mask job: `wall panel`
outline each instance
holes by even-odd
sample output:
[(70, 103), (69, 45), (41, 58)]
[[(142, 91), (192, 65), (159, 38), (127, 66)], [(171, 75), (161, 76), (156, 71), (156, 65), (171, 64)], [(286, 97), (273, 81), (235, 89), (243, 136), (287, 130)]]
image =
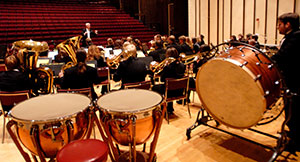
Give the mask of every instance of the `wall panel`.
[(197, 32), (196, 28), (197, 29), (198, 29), (197, 22), (199, 19), (199, 15), (197, 15), (197, 10), (199, 9), (196, 5), (196, 1), (198, 0), (191, 0), (187, 3), (189, 3), (188, 8), (188, 14), (189, 30), (189, 36), (192, 37), (196, 36)]
[(238, 34), (243, 33), (243, 0), (232, 0), (232, 34), (237, 36)]
[(230, 15), (231, 9), (231, 0), (224, 0), (224, 40), (222, 41), (228, 40), (230, 39), (231, 27), (231, 13)]
[(266, 26), (267, 24), (266, 33), (266, 43), (269, 44), (276, 44), (276, 39), (275, 35), (277, 31), (276, 25), (277, 19), (276, 11), (277, 7), (277, 0), (268, 0), (267, 5), (268, 3), (267, 12), (267, 17)]
[(201, 0), (200, 3), (200, 16), (201, 14), (200, 19), (200, 33), (204, 35), (205, 37), (205, 42), (209, 43), (208, 42), (208, 0)]
[(253, 34), (258, 34), (259, 38), (258, 42), (262, 43), (264, 42), (265, 34), (265, 24), (266, 19), (265, 15), (266, 9), (266, 0), (256, 0), (256, 12), (255, 16), (256, 14), (255, 21), (255, 33)]
[[(283, 36), (279, 34), (276, 28), (277, 18), (280, 15), (287, 12), (291, 12), (295, 11), (300, 15), (300, 0), (198, 0), (189, 0), (196, 3), (195, 7), (193, 12), (198, 13), (199, 18), (195, 17), (200, 21), (193, 20), (197, 24), (190, 23), (189, 29), (193, 29), (195, 31), (189, 33), (194, 34), (204, 34), (206, 43), (211, 43), (216, 44), (221, 43), (229, 39), (231, 34), (237, 35), (241, 33), (245, 35), (249, 33), (254, 34), (259, 34), (259, 41), (262, 45), (263, 43), (272, 44), (278, 44)], [(210, 42), (206, 42), (208, 41), (208, 35)], [(210, 8), (207, 7), (210, 5)]]
[[(217, 1), (219, 0), (210, 0), (210, 30), (209, 34), (210, 42), (217, 42), (218, 34), (217, 36), (218, 32), (218, 20), (217, 22), (218, 17), (217, 12), (218, 12), (217, 10), (218, 6)], [(216, 45), (216, 43), (213, 44)]]

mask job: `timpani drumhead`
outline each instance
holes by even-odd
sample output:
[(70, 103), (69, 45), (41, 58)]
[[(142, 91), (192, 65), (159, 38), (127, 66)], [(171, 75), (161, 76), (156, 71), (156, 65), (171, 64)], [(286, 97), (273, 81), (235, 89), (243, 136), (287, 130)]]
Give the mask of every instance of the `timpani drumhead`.
[(59, 93), (57, 94), (53, 94), (35, 97), (36, 98), (31, 98), (18, 104), (11, 110), (10, 114), (13, 118), (21, 120), (39, 121), (53, 120), (62, 119), (71, 115), (77, 114), (79, 112), (84, 110), (89, 106), (90, 102), (91, 102), (89, 98), (85, 96), (80, 94), (63, 93)]
[(199, 97), (205, 109), (212, 115), (214, 119), (228, 126), (236, 128), (248, 128), (254, 125), (259, 122), (263, 115), (266, 109), (266, 100), (264, 96), (264, 92), (259, 82), (254, 79), (255, 78), (250, 70), (246, 67), (235, 61), (230, 59), (220, 59), (216, 58), (209, 61), (200, 68), (197, 75), (196, 86)]
[(98, 99), (97, 103), (100, 108), (105, 109), (108, 111), (113, 112), (133, 113), (142, 111), (147, 110), (154, 107), (162, 102), (162, 96), (159, 94), (155, 92), (149, 90), (139, 89), (124, 89), (126, 90), (122, 90), (111, 92), (102, 96)]

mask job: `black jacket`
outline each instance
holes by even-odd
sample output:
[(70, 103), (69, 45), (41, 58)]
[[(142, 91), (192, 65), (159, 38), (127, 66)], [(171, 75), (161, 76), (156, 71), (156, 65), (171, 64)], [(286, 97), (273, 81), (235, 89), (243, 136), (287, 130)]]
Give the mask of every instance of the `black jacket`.
[(149, 53), (149, 57), (150, 55), (153, 59), (153, 61), (161, 62), (162, 61), (166, 58), (165, 57), (166, 50), (161, 48), (159, 49), (157, 49)]
[(280, 48), (280, 49), (277, 54), (272, 57), (272, 58), (276, 63), (282, 73), (288, 88), (293, 92), (300, 92), (300, 79), (298, 75), (300, 67), (299, 69), (300, 52), (299, 48), (300, 42), (300, 30), (295, 30), (289, 33), (290, 34), (285, 35), (284, 39), (285, 39)]
[[(83, 47), (87, 47), (86, 41), (87, 37), (87, 33), (85, 36), (84, 33), (86, 32), (86, 28), (85, 27), (82, 31), (82, 37), (83, 35), (82, 40), (82, 45)], [(90, 38), (96, 37), (97, 35), (94, 31), (90, 29)]]
[(125, 61), (121, 62), (118, 68), (114, 74), (113, 80), (116, 81), (122, 81), (122, 84), (129, 83), (131, 83), (145, 81), (145, 78), (147, 74), (148, 73), (146, 64), (142, 61), (136, 58), (132, 57), (131, 57)]
[(3, 91), (17, 91), (26, 90), (30, 89), (30, 84), (28, 76), (24, 73), (19, 71), (5, 71), (0, 73), (0, 90)]

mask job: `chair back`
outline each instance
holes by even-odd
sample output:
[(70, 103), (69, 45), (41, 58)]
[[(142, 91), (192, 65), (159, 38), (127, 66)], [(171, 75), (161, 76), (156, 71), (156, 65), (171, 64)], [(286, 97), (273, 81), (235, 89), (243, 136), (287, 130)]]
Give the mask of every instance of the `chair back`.
[(97, 69), (98, 77), (108, 77), (109, 80), (110, 76), (109, 67), (100, 67), (98, 68)]
[(11, 92), (5, 91), (0, 91), (0, 100), (1, 106), (2, 106), (4, 110), (6, 110), (10, 109), (18, 103), (23, 101), (29, 99), (29, 90), (24, 90), (26, 91), (15, 91)]
[(0, 72), (5, 71), (6, 71), (6, 69), (5, 64), (0, 64)]
[(60, 93), (73, 93), (82, 94), (89, 97), (91, 96), (91, 88), (82, 88), (80, 89), (58, 89), (57, 92)]
[(132, 89), (134, 88), (139, 89), (143, 89), (150, 90), (151, 86), (151, 81), (141, 81), (143, 82), (128, 83), (122, 85), (124, 85), (124, 89)]
[(176, 98), (186, 97), (188, 90), (188, 84), (189, 78), (188, 77), (184, 77), (179, 79), (170, 78), (166, 78), (166, 84), (165, 84), (166, 86), (165, 97), (168, 98), (168, 91), (170, 91), (183, 90), (182, 95), (176, 96)]

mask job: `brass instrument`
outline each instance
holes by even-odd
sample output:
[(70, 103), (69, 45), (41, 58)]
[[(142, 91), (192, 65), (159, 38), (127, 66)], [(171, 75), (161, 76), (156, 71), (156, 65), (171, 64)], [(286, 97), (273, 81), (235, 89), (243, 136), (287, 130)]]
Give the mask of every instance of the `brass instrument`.
[(35, 85), (36, 91), (40, 94), (48, 94), (52, 92), (53, 92), (53, 72), (50, 68), (46, 67), (41, 67), (37, 69), (36, 68), (34, 76), (35, 80)]
[(173, 62), (177, 60), (176, 59), (172, 57), (169, 57), (163, 60), (163, 61), (159, 63), (155, 61), (153, 61), (151, 62), (149, 67), (150, 69), (154, 74), (155, 75), (159, 74), (164, 68)]
[(183, 53), (180, 54), (180, 61), (184, 63), (186, 65), (188, 65), (194, 62), (195, 61), (196, 61), (206, 56), (209, 52), (210, 51), (205, 51), (207, 52), (199, 52), (195, 54), (191, 55), (187, 55)]
[(118, 68), (118, 67), (121, 61), (122, 62), (126, 60), (132, 56), (136, 56), (137, 55), (136, 50), (134, 45), (128, 45), (125, 50), (124, 50), (118, 55), (117, 56), (113, 55), (113, 57), (108, 57), (106, 60), (107, 65), (111, 68), (114, 69)]
[(68, 62), (67, 64), (63, 66), (62, 70), (64, 70), (77, 64), (76, 53), (76, 52), (80, 47), (80, 41), (82, 37), (81, 35), (77, 36), (76, 36), (68, 39), (62, 42), (55, 47), (61, 50), (63, 50), (68, 54), (72, 61)]
[(53, 82), (53, 73), (51, 69), (44, 67), (38, 68), (37, 70), (36, 66), (39, 54), (44, 52), (48, 52), (49, 48), (47, 42), (41, 42), (30, 40), (19, 40), (21, 41), (17, 41), (12, 44), (12, 50), (14, 50), (18, 53), (16, 54), (20, 61), (22, 67), (21, 68), (25, 71), (23, 72), (27, 73), (31, 82), (35, 84), (34, 88), (32, 89), (33, 93), (42, 94), (47, 94), (52, 92)]
[(19, 58), (21, 65), (23, 69), (27, 69), (31, 70), (35, 68), (39, 54), (39, 53), (46, 52), (49, 50), (49, 46), (48, 46), (47, 42), (41, 42), (30, 40), (19, 40), (21, 41), (17, 41), (12, 44), (12, 50), (14, 50), (18, 51), (17, 56)]

